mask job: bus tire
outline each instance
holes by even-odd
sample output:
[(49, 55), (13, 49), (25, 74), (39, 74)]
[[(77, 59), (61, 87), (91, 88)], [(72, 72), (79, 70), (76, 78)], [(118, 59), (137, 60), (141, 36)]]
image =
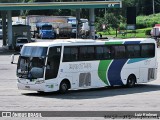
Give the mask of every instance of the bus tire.
[(135, 86), (136, 80), (136, 79), (135, 75), (130, 75), (127, 80), (127, 87), (131, 88)]
[(68, 91), (69, 87), (69, 82), (66, 80), (65, 80), (60, 83), (59, 92), (62, 94), (66, 93)]
[(37, 93), (42, 94), (46, 93), (43, 91), (37, 91)]

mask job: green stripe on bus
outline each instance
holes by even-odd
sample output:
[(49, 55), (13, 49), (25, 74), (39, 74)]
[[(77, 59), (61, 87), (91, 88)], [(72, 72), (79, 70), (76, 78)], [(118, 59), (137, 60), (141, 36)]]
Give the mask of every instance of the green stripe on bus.
[(100, 61), (98, 71), (98, 75), (101, 80), (107, 85), (109, 85), (109, 81), (108, 78), (107, 73), (109, 66), (112, 61), (113, 60), (102, 60), (104, 61)]
[(115, 42), (105, 42), (105, 45), (110, 45), (114, 44), (114, 45), (118, 44), (122, 44), (124, 42), (122, 41), (119, 41)]

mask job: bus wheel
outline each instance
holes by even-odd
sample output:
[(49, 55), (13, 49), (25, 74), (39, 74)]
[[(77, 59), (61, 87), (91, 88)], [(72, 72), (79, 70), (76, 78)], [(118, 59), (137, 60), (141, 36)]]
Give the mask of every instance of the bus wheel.
[(37, 91), (37, 93), (42, 94), (46, 93), (43, 91)]
[(63, 94), (67, 92), (69, 88), (68, 82), (66, 81), (62, 81), (60, 85), (59, 92)]
[(134, 87), (136, 82), (136, 77), (134, 75), (130, 75), (127, 80), (127, 87), (132, 88), (130, 87)]

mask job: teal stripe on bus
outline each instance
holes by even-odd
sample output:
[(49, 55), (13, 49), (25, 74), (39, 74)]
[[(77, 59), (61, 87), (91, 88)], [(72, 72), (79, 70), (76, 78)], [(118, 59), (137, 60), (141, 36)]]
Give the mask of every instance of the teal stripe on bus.
[(150, 58), (136, 58), (128, 60), (127, 64), (130, 64), (142, 61), (149, 59)]

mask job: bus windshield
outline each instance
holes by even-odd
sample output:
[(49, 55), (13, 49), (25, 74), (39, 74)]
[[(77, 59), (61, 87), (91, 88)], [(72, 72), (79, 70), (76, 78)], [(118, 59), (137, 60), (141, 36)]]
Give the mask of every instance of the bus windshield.
[(17, 76), (21, 78), (35, 79), (36, 78), (43, 78), (43, 74), (45, 63), (45, 58), (35, 57), (26, 57), (20, 56), (17, 68)]
[(47, 47), (40, 47), (34, 46), (36, 47), (30, 46), (24, 46), (21, 51), (21, 56), (35, 57), (45, 57), (47, 53)]
[(42, 30), (52, 30), (52, 26), (50, 25), (48, 26), (44, 25), (46, 26), (42, 26)]
[(26, 46), (22, 48), (21, 55), (18, 62), (17, 71), (17, 76), (21, 78), (32, 79), (39, 78), (43, 78), (43, 75), (45, 63), (46, 58), (47, 48), (45, 47), (32, 47), (34, 46), (30, 47)]

